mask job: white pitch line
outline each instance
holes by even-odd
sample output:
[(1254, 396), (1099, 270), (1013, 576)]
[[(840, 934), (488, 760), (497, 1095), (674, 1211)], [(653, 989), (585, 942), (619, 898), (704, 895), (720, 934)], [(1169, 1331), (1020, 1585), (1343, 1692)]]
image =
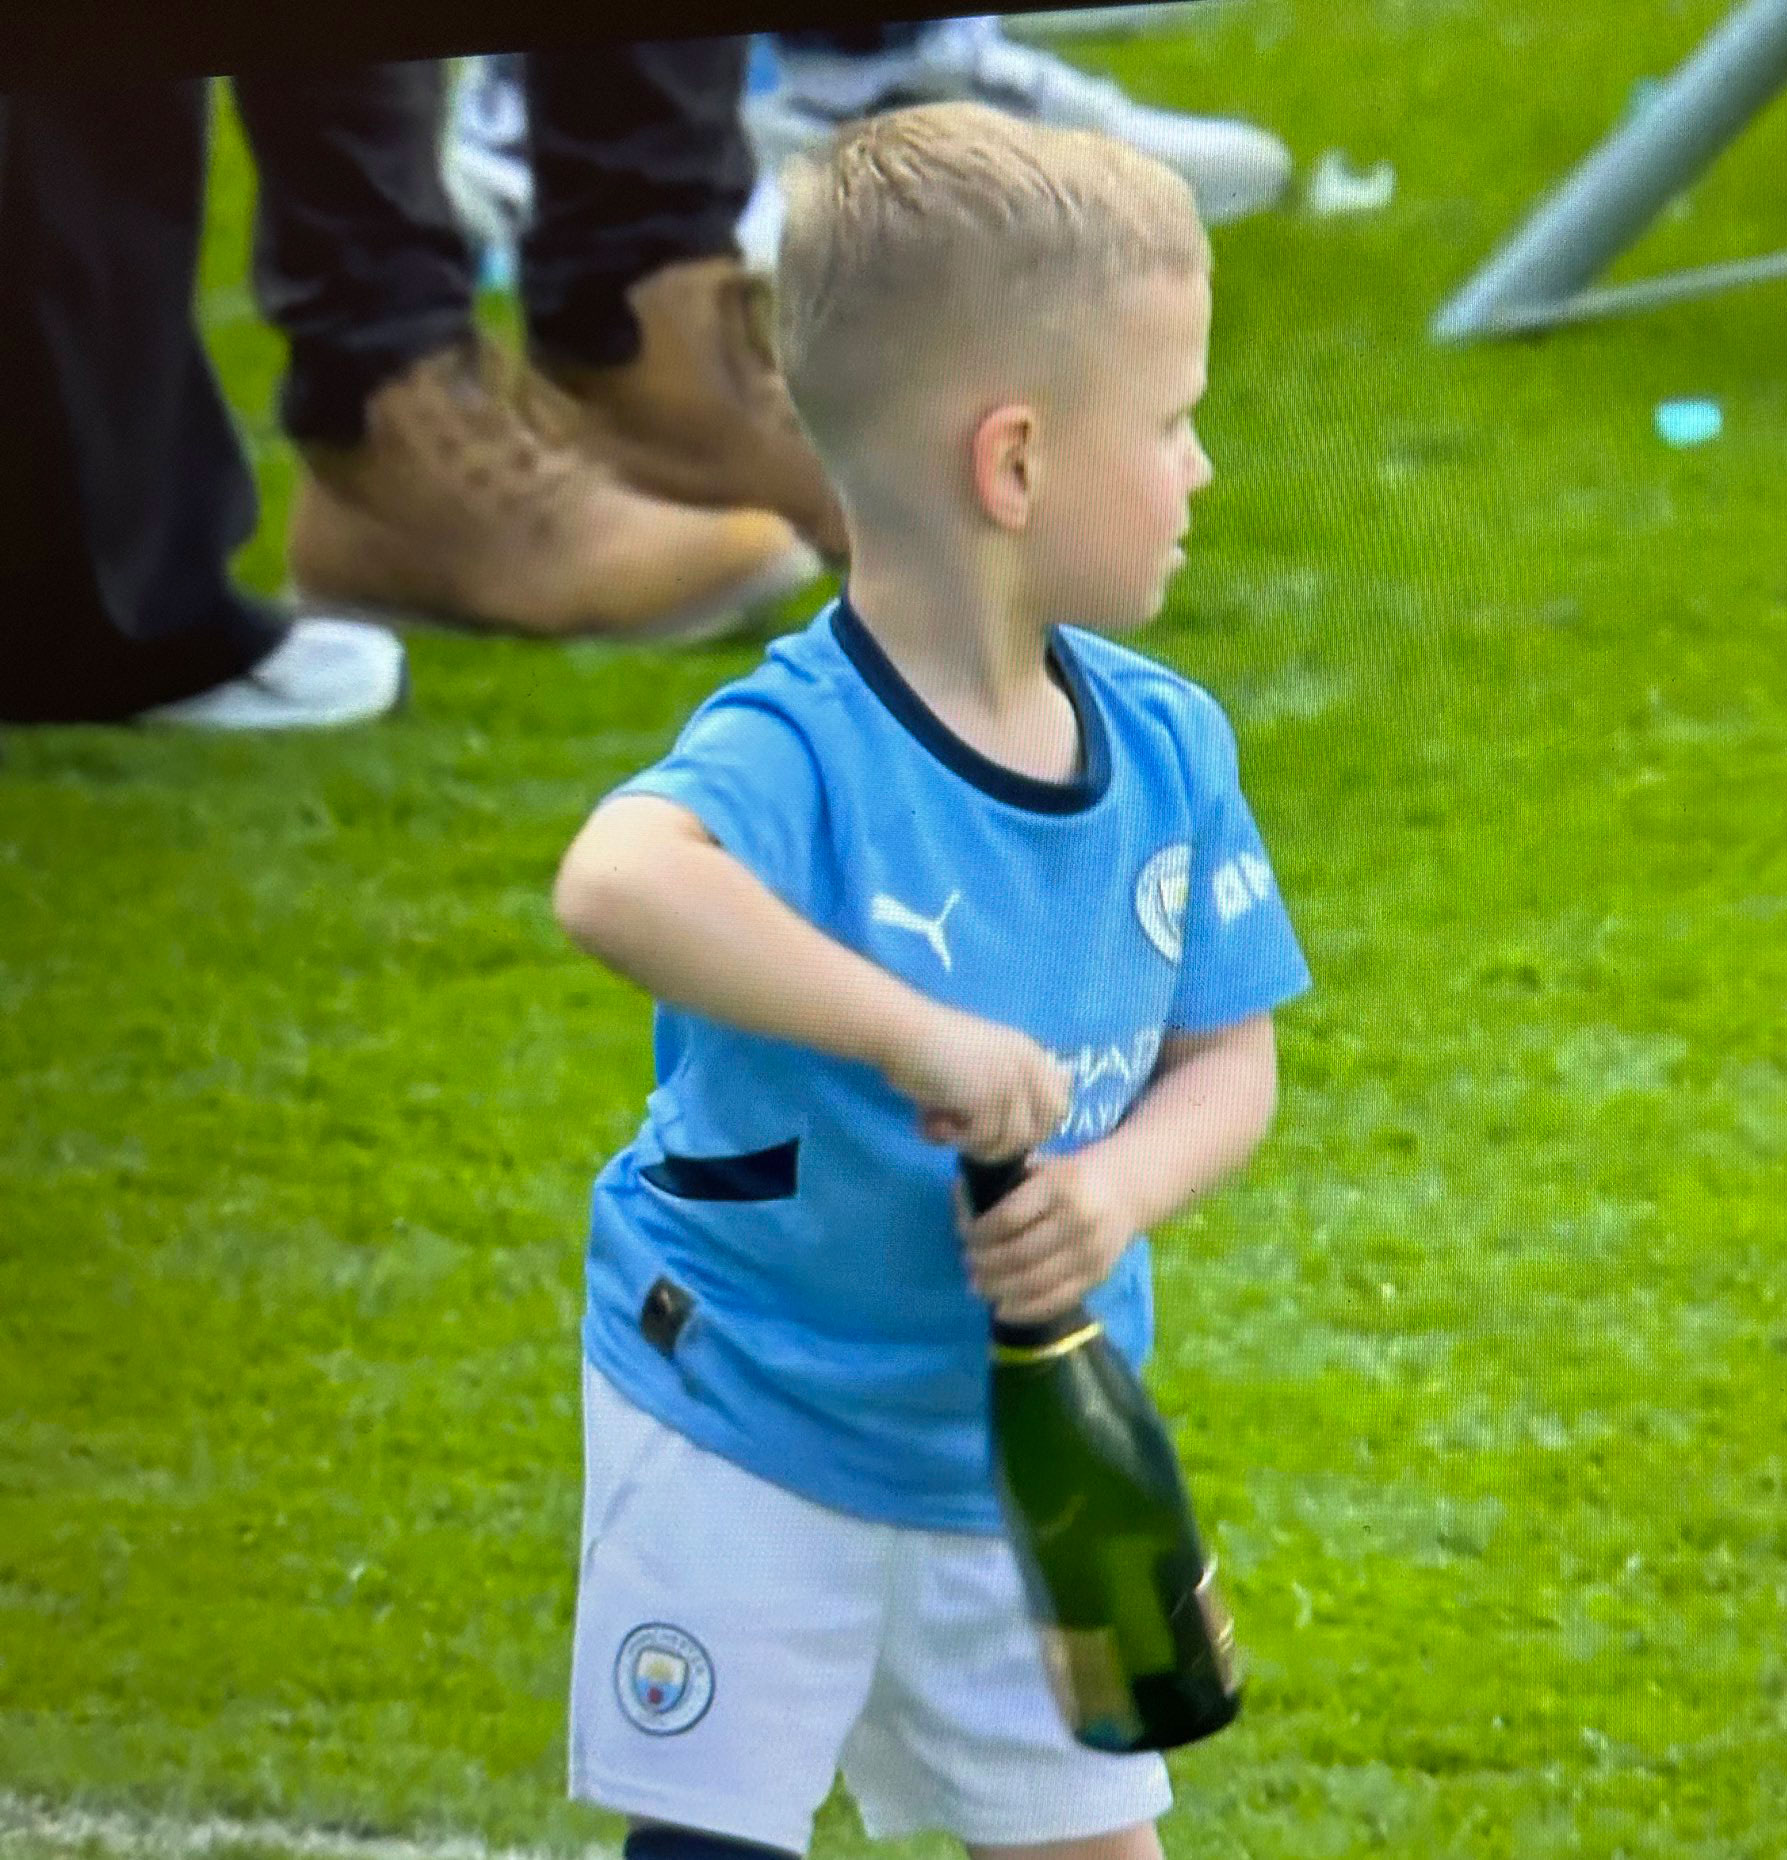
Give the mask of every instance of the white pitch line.
[[(434, 1840), (363, 1836), (295, 1826), (274, 1820), (242, 1821), (218, 1818), (195, 1821), (57, 1808), (0, 1791), (0, 1852), (29, 1840), (57, 1848), (82, 1849), (93, 1846), (130, 1860), (153, 1855), (175, 1860), (185, 1856), (247, 1846), (318, 1860), (564, 1860), (562, 1855), (547, 1849), (496, 1848), (473, 1837), (454, 1836)], [(620, 1860), (616, 1849), (594, 1843), (579, 1843), (578, 1853), (590, 1860)]]

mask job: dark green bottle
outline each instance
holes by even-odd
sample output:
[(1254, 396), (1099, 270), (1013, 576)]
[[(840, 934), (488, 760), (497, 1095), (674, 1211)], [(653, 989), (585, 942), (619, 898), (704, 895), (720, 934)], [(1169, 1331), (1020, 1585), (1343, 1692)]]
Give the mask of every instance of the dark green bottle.
[[(1232, 1621), (1216, 1584), (1216, 1562), (1204, 1552), (1173, 1443), (1142, 1383), (1082, 1304), (1043, 1325), (992, 1324), (991, 1413), (996, 1484), (1057, 1700), (1078, 1742), (1113, 1754), (1174, 1748), (1209, 1736), (1235, 1720), (1241, 1688)], [(968, 1205), (982, 1214), (1025, 1177), (1023, 1159), (990, 1165), (962, 1158)]]

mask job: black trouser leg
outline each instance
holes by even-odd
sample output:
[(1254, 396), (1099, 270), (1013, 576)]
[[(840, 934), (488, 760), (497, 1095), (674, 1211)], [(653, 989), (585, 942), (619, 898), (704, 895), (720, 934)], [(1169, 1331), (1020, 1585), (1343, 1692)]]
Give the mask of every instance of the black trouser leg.
[(208, 148), (209, 87), (200, 80), (51, 93), (14, 93), (6, 101), (4, 178), (0, 178), (0, 499), (10, 541), (0, 552), (0, 716), (12, 721), (108, 721), (215, 686), (256, 664), (285, 634), (276, 611), (231, 587), (226, 564), (256, 525), (256, 493), (192, 316)]
[(663, 42), (627, 42), (597, 50), (528, 52), (526, 81), (536, 209), (522, 242), (521, 283), (530, 340), (539, 351), (597, 367), (631, 360), (640, 337), (624, 295), (642, 276), (678, 260), (738, 252), (733, 231), (755, 185), (755, 159), (739, 118), (749, 42), (740, 36)]
[(443, 126), (445, 67), (431, 59), (236, 79), (233, 87), (259, 176), (254, 268), (255, 291), (262, 314), (289, 339), (290, 353), (279, 412), (291, 438), (350, 445), (362, 437), (364, 403), (384, 381), (421, 357), (468, 335), (473, 325), (475, 267), (440, 180), (439, 149)]
[(835, 28), (807, 28), (778, 30), (774, 35), (778, 45), (797, 51), (823, 52), (838, 55), (866, 55), (911, 48), (928, 22), (876, 22)]

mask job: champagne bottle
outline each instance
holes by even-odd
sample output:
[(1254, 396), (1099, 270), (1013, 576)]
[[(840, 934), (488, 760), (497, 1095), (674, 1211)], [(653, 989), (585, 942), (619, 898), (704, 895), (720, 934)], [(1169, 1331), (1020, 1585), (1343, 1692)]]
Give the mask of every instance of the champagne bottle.
[[(1241, 1686), (1231, 1618), (1216, 1583), (1216, 1564), (1201, 1542), (1172, 1440), (1141, 1381), (1082, 1303), (1044, 1324), (1014, 1325), (992, 1320), (991, 1410), (995, 1480), (1053, 1690), (1071, 1732), (1082, 1745), (1112, 1753), (1170, 1749), (1208, 1737), (1233, 1721), (1239, 1711)], [(969, 1205), (978, 1217), (1024, 1178), (1024, 1158), (989, 1165), (964, 1156), (962, 1167)]]

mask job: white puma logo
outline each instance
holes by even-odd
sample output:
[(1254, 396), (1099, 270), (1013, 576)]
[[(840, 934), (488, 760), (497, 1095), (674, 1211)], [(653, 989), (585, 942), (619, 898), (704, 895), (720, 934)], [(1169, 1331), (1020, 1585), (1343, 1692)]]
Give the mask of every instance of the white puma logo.
[(873, 921), (916, 932), (923, 935), (937, 953), (946, 971), (952, 970), (952, 959), (943, 934), (944, 921), (959, 900), (961, 893), (953, 892), (940, 913), (933, 919), (924, 917), (888, 894), (880, 893), (872, 899), (871, 912)]

